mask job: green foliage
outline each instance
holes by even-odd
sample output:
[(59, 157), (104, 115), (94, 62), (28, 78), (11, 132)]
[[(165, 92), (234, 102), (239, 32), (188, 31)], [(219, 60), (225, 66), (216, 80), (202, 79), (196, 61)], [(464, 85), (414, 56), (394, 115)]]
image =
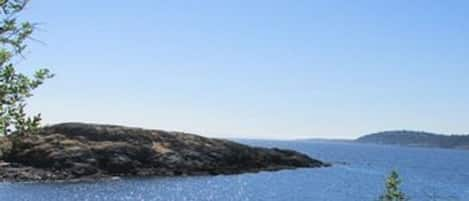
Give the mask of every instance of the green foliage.
[(386, 189), (384, 193), (380, 198), (379, 201), (407, 201), (409, 200), (405, 195), (402, 191), (401, 193), (400, 187), (401, 181), (397, 172), (396, 171), (392, 171), (390, 176), (387, 178), (385, 186), (386, 186)]
[(25, 43), (31, 36), (36, 26), (30, 22), (21, 22), (18, 18), (19, 13), (23, 10), (30, 0), (0, 0), (0, 62), (0, 103), (1, 107), (0, 118), (0, 135), (9, 135), (15, 132), (21, 134), (26, 134), (33, 133), (39, 126), (41, 118), (39, 114), (31, 117), (27, 116), (24, 110), (26, 105), (26, 98), (32, 96), (32, 91), (42, 84), (45, 80), (53, 76), (48, 69), (38, 69), (33, 76), (28, 76), (24, 74), (17, 72), (13, 60), (16, 57), (22, 57), (23, 52), (27, 46)]

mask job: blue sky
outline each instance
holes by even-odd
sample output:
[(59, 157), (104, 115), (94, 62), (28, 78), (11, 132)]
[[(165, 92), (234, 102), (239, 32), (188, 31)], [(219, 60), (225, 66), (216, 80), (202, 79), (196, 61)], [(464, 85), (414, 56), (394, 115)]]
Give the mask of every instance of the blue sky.
[(23, 17), (39, 22), (41, 26), (35, 37), (45, 43), (32, 42), (26, 60), (20, 62), (21, 70), (28, 71), (40, 67), (49, 67), (57, 76), (45, 84), (30, 101), (29, 111), (42, 113), (46, 123), (77, 121), (118, 124), (198, 133), (208, 136), (288, 139), (305, 137), (342, 138), (353, 138), (366, 133), (390, 129), (407, 129), (449, 133), (468, 133), (469, 95), (469, 60), (467, 56), (469, 44), (468, 3), (464, 1), (397, 0), (393, 1), (266, 1), (179, 1), (175, 0), (107, 1), (84, 0), (64, 1), (33, 1)]

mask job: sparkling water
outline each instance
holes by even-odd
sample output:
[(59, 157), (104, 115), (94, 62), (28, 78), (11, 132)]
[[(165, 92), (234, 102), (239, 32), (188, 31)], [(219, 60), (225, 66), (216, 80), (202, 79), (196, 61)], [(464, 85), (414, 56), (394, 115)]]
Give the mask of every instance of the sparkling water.
[(94, 182), (72, 183), (50, 183), (46, 184), (24, 183), (0, 183), (0, 201), (153, 201), (375, 201), (383, 191), (384, 181), (389, 172), (394, 169), (398, 171), (403, 181), (403, 189), (413, 201), (469, 201), (469, 151), (372, 145), (299, 141), (241, 141), (245, 143), (261, 146), (287, 148), (306, 153), (311, 156), (334, 164), (331, 168), (289, 170), (275, 172), (266, 172), (224, 176), (209, 176), (164, 178), (159, 177), (149, 178), (134, 178)]

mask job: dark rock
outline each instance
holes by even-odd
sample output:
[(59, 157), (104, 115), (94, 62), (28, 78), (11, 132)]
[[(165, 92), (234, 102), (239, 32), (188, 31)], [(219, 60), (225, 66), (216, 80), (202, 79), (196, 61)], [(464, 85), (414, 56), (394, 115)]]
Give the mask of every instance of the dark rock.
[(96, 174), (98, 171), (98, 169), (94, 166), (92, 164), (82, 163), (73, 163), (70, 168), (71, 173), (75, 176), (84, 176)]
[(212, 139), (190, 134), (116, 126), (74, 123), (66, 123), (44, 128), (38, 135), (20, 135), (0, 139), (0, 149), (5, 140), (11, 144), (1, 157), (5, 162), (0, 162), (0, 180), (59, 180), (82, 179), (118, 176), (158, 176), (234, 174), (248, 172), (267, 171), (296, 168), (325, 167), (326, 164), (295, 151), (252, 147), (221, 139)]

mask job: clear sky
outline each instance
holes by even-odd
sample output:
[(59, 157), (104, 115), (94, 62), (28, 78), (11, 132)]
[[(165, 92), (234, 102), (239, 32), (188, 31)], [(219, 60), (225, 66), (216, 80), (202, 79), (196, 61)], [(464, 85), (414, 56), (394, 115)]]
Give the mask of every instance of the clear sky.
[(42, 113), (46, 124), (68, 121), (79, 121), (116, 124), (200, 133), (205, 136), (224, 137), (274, 138), (287, 139), (305, 137), (318, 138), (352, 138), (372, 132), (393, 129), (407, 129), (449, 133), (469, 133), (469, 1), (394, 0), (390, 1), (341, 1), (321, 0), (289, 1), (261, 0), (257, 1), (177, 0), (102, 1), (90, 0), (33, 0), (24, 16), (42, 24), (35, 37), (45, 43), (32, 42), (26, 60), (20, 63), (22, 70), (29, 71), (38, 67), (48, 67), (57, 75), (43, 86), (30, 101), (29, 111)]

